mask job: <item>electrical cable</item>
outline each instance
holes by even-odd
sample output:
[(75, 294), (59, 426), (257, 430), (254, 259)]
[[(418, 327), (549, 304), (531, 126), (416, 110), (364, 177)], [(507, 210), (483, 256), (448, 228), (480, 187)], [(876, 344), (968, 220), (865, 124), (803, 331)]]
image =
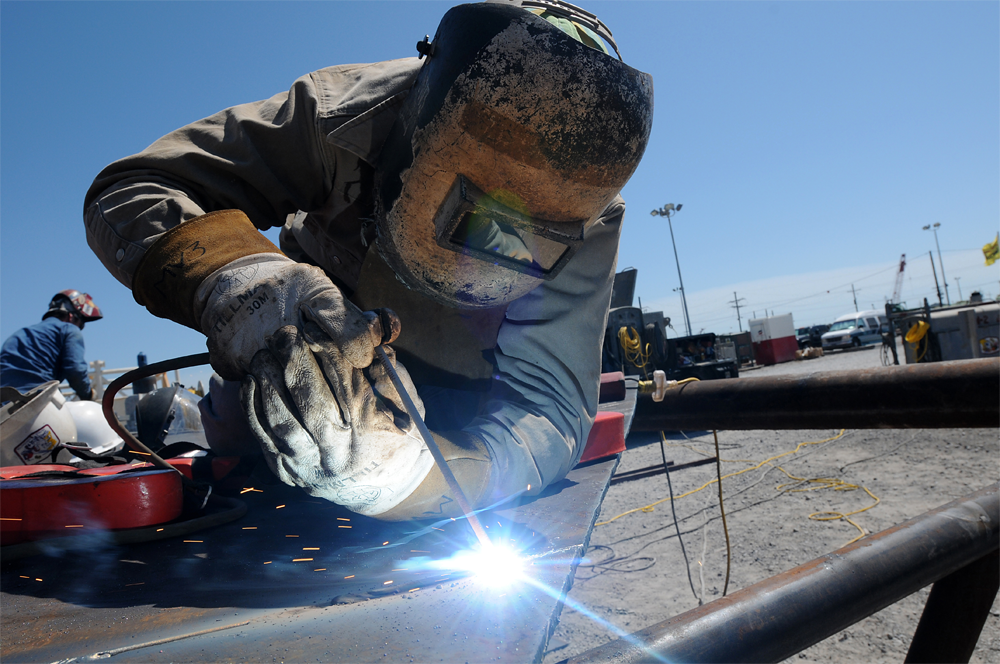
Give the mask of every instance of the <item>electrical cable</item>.
[(651, 353), (648, 343), (643, 350), (643, 348), (640, 335), (631, 326), (627, 327), (622, 326), (618, 332), (619, 342), (625, 355), (625, 360), (637, 368), (642, 369), (644, 377), (649, 378), (645, 368), (648, 363)]
[[(815, 478), (809, 479), (793, 476), (781, 467), (775, 467), (784, 473), (795, 482), (777, 486), (776, 490), (787, 493), (810, 491), (826, 488), (831, 488), (837, 491), (852, 491), (859, 488), (866, 492), (876, 502), (861, 509), (846, 513), (835, 511), (815, 512), (807, 516), (810, 520), (825, 521), (843, 520), (857, 528), (860, 534), (845, 544), (846, 546), (862, 538), (868, 534), (864, 529), (849, 517), (869, 510), (880, 504), (880, 499), (864, 486), (851, 484), (835, 478)], [(787, 489), (786, 486), (803, 487), (804, 484), (813, 484), (819, 486), (808, 486), (804, 488), (797, 488)]]
[(661, 430), (661, 440), (660, 445), (668, 487), (670, 498), (670, 503), (673, 515), (673, 519), (682, 554), (685, 562), (685, 568), (690, 586), (693, 594), (701, 607), (703, 601), (695, 590), (691, 576), (690, 569), (690, 564), (687, 557), (686, 552), (681, 535), (675, 507), (669, 468), (665, 453), (665, 449), (663, 443), (665, 438)]
[[(586, 581), (608, 572), (627, 573), (632, 573), (644, 571), (655, 565), (656, 561), (655, 557), (649, 556), (635, 557), (631, 555), (617, 556), (612, 547), (605, 545), (592, 545), (587, 552), (602, 549), (606, 549), (610, 552), (610, 556), (598, 562), (578, 564), (578, 568), (588, 568), (595, 571), (594, 576), (580, 576), (578, 572), (575, 578), (580, 581)], [(624, 563), (649, 562), (645, 566), (628, 569), (621, 568)]]
[(719, 505), (726, 544), (727, 561), (726, 568), (726, 576), (722, 595), (725, 597), (727, 593), (730, 578), (731, 558), (731, 547), (723, 502), (723, 498), (720, 455), (717, 431), (713, 430), (713, 434), (715, 443), (717, 476), (718, 481)]
[[(794, 449), (764, 460), (751, 467), (725, 475), (721, 479), (728, 479), (759, 468), (775, 460), (795, 453), (807, 446), (821, 444), (839, 439), (845, 434), (846, 429), (842, 429), (837, 435), (823, 440), (802, 442)], [(594, 527), (606, 525), (624, 516), (637, 512), (650, 512), (658, 505), (669, 500), (673, 501), (697, 493), (720, 480), (713, 479), (697, 488), (672, 498), (665, 498), (645, 506), (629, 510), (602, 522), (596, 523)]]
[[(727, 579), (723, 593), (725, 597), (730, 575), (731, 545), (724, 510), (721, 486), (721, 480), (739, 475), (758, 468), (775, 460), (795, 453), (805, 446), (821, 444), (839, 439), (847, 432), (842, 429), (836, 436), (819, 441), (808, 441), (801, 443), (793, 450), (777, 455), (758, 463), (747, 460), (721, 460), (716, 446), (717, 477), (698, 488), (677, 496), (672, 495), (649, 505), (622, 513), (606, 521), (596, 523), (595, 526), (605, 525), (621, 517), (638, 511), (651, 512), (657, 504), (670, 500), (672, 508), (674, 501), (700, 491), (713, 483), (718, 483), (720, 490), (720, 509), (727, 545)], [(804, 478), (793, 475), (779, 465), (771, 466), (782, 472), (795, 482), (780, 485), (774, 488), (779, 492), (788, 493), (817, 490), (825, 488), (831, 488), (838, 491), (850, 491), (861, 489), (876, 502), (861, 509), (848, 512), (843, 512), (832, 510), (810, 513), (807, 518), (817, 521), (829, 521), (842, 520), (852, 525), (859, 531), (859, 535), (845, 544), (851, 544), (869, 534), (850, 517), (869, 510), (880, 504), (880, 499), (865, 486), (849, 483), (837, 478)], [(754, 466), (726, 475), (721, 475), (721, 461), (734, 462), (754, 463)], [(707, 454), (686, 445), (679, 445), (700, 454)], [(661, 453), (665, 456), (662, 448), (666, 438), (661, 431)], [(717, 432), (712, 432), (717, 446), (718, 445)]]

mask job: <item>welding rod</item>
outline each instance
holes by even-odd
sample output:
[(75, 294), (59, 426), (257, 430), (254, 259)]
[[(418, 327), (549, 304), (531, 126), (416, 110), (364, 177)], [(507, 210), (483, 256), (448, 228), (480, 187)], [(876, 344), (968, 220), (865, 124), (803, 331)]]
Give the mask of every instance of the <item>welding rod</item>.
[(431, 433), (421, 417), (417, 408), (400, 379), (383, 348), (379, 345), (375, 349), (406, 409), (424, 440), (455, 498), (483, 547), (489, 547), (491, 543), (459, 484)]

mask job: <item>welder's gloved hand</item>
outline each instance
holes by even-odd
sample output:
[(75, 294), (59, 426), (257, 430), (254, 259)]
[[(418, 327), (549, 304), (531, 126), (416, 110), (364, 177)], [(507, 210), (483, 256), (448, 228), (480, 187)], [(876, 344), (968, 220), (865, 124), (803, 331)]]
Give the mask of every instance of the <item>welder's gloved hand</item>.
[[(241, 391), (241, 401), (251, 427), (273, 472), (286, 484), (301, 487), (312, 496), (324, 498), (363, 515), (377, 516), (398, 505), (417, 489), (435, 463), (394, 389), (380, 361), (359, 369), (342, 345), (331, 338), (325, 328), (310, 320), (300, 327), (284, 326), (267, 339), (267, 350), (255, 353)], [(403, 383), (423, 415), (423, 408), (405, 368), (394, 363)]]
[(201, 307), (200, 325), (207, 338), (213, 368), (225, 379), (239, 381), (250, 372), (251, 363), (256, 353), (267, 347), (266, 338), (287, 325), (301, 327), (307, 321), (313, 321), (336, 344), (342, 361), (352, 368), (361, 369), (371, 364), (376, 346), (394, 340), (399, 331), (399, 321), (391, 311), (363, 312), (347, 300), (320, 268), (298, 263), (279, 254), (253, 254), (234, 260), (210, 275), (198, 288), (195, 297)]

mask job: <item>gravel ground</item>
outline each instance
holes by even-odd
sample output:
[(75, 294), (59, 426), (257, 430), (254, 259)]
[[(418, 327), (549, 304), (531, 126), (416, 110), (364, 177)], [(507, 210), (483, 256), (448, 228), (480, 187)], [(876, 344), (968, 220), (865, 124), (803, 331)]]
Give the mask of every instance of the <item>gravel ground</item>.
[[(732, 553), (729, 593), (840, 548), (862, 533), (879, 532), (1000, 479), (997, 429), (941, 429), (937, 430), (845, 430), (760, 431), (718, 432), (723, 475), (752, 468), (766, 459), (807, 445), (779, 460), (723, 480), (725, 506)], [(608, 522), (595, 528), (587, 556), (578, 573), (544, 663), (551, 664), (618, 638), (615, 630), (634, 632), (722, 596), (726, 570), (726, 550), (715, 483), (698, 490), (717, 476), (714, 463), (673, 472), (671, 477), (681, 538), (677, 538), (665, 474), (611, 486), (597, 523)], [(904, 658), (930, 588), (926, 588), (798, 654), (791, 662), (901, 662)], [(752, 380), (758, 376), (881, 367), (878, 346), (743, 372), (738, 380)], [(667, 459), (679, 465), (714, 455), (713, 432), (667, 432), (665, 450)], [(629, 437), (618, 473), (663, 463), (658, 435), (637, 434)], [(971, 662), (1000, 662), (1000, 599), (994, 604)], [(857, 526), (840, 519), (823, 522), (808, 518), (811, 513), (831, 511), (847, 513), (864, 510), (850, 517)], [(819, 478), (843, 482), (852, 489), (815, 488), (809, 491), (788, 491), (817, 484), (800, 481)], [(617, 516), (659, 502), (653, 508)]]

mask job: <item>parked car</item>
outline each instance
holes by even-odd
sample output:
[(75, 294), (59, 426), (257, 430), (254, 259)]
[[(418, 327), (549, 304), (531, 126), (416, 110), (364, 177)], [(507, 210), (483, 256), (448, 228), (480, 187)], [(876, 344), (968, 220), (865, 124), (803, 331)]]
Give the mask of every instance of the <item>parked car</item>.
[(882, 342), (881, 332), (888, 329), (888, 321), (883, 311), (869, 310), (870, 311), (855, 312), (838, 317), (826, 333), (822, 334), (822, 346), (825, 351), (840, 348), (858, 347), (869, 344)]
[(822, 335), (830, 329), (830, 325), (815, 325), (808, 327), (796, 328), (796, 339), (800, 349), (804, 349), (808, 347), (822, 347)]

